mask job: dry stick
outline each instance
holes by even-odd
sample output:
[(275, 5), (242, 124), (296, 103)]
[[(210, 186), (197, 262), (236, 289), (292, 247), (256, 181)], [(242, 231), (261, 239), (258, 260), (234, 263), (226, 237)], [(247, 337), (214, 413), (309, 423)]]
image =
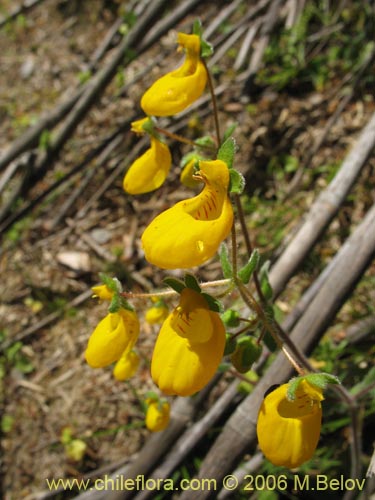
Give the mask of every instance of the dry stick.
[(236, 71), (239, 71), (243, 65), (250, 51), (251, 46), (257, 34), (262, 22), (263, 22), (263, 18), (259, 18), (249, 27), (247, 27), (247, 32), (243, 42), (241, 46), (234, 64), (232, 68)]
[[(238, 485), (237, 490), (242, 484), (245, 480), (247, 476), (256, 472), (263, 463), (264, 457), (262, 453), (258, 452), (249, 459), (238, 468), (232, 474), (236, 479)], [(231, 498), (233, 494), (233, 491), (229, 489), (222, 489), (217, 496), (217, 500), (223, 500)]]
[[(304, 314), (294, 328), (290, 338), (298, 346), (302, 352), (309, 352), (316, 344), (348, 296), (375, 255), (375, 204), (336, 255), (337, 264), (333, 269), (330, 279), (326, 280)], [(254, 442), (256, 437), (256, 425), (258, 409), (264, 393), (271, 384), (284, 382), (291, 374), (291, 365), (286, 361), (283, 353), (279, 353), (270, 367), (258, 383), (254, 390), (237, 408), (227, 422), (218, 438), (208, 453), (199, 471), (199, 478), (215, 478), (219, 483), (224, 476), (232, 471), (235, 466)], [(210, 492), (200, 491), (200, 500), (209, 497)], [(186, 492), (181, 495), (180, 499), (185, 500), (191, 498), (190, 493)]]
[(204, 31), (203, 35), (206, 40), (211, 36), (222, 23), (222, 22), (226, 21), (229, 17), (237, 8), (242, 2), (242, 0), (236, 0), (231, 2), (228, 6), (220, 10), (215, 17), (211, 23)]
[(279, 18), (281, 9), (280, 10), (281, 0), (274, 0), (271, 4), (269, 10), (264, 16), (264, 20), (263, 24), (260, 29), (260, 37), (257, 42), (257, 46), (253, 52), (249, 64), (248, 68), (241, 76), (241, 80), (246, 80), (252, 77), (258, 70), (261, 65), (262, 60), (264, 52), (269, 45), (269, 41), (270, 35), (276, 23)]
[(117, 129), (117, 130), (104, 139), (101, 144), (89, 152), (86, 157), (67, 174), (63, 178), (56, 181), (36, 197), (31, 200), (11, 216), (0, 224), (0, 235), (10, 227), (15, 222), (24, 216), (57, 188), (68, 181), (73, 176), (83, 169), (87, 165), (119, 134), (123, 132), (128, 127), (129, 121), (124, 121)]
[[(163, 461), (153, 472), (149, 477), (156, 479), (161, 478), (166, 479), (170, 477), (172, 473), (194, 448), (220, 418), (232, 403), (236, 396), (238, 396), (238, 380), (234, 380), (221, 396), (207, 412), (202, 419), (187, 429), (174, 445), (172, 449)], [(151, 490), (144, 490), (136, 495), (136, 500), (145, 500), (155, 493)], [(134, 495), (125, 494), (120, 498), (129, 499)]]
[(375, 112), (362, 131), (357, 141), (345, 159), (340, 169), (330, 184), (318, 197), (311, 207), (303, 224), (285, 250), (271, 269), (270, 274), (270, 282), (274, 291), (274, 295), (278, 296), (290, 278), (336, 214), (365, 164), (367, 159), (375, 145)]
[(347, 328), (345, 338), (350, 344), (354, 344), (362, 341), (371, 335), (375, 334), (375, 315), (370, 316), (358, 321), (351, 325)]
[[(304, 163), (304, 168), (298, 169), (290, 182), (287, 190), (286, 197), (290, 196), (296, 192), (302, 180), (304, 172), (310, 165), (316, 154), (326, 139), (330, 130), (337, 121), (339, 117), (351, 100), (354, 94), (355, 89), (360, 82), (363, 74), (367, 67), (369, 66), (373, 59), (375, 54), (375, 48), (371, 49), (365, 58), (352, 83), (350, 92), (344, 96), (333, 113), (328, 120), (326, 124), (321, 132), (314, 142), (314, 143), (308, 154), (307, 158)], [(352, 79), (354, 75), (350, 75)], [(343, 83), (341, 81), (340, 87)]]
[(107, 146), (101, 154), (97, 158), (93, 167), (86, 171), (85, 177), (79, 183), (59, 209), (58, 213), (51, 220), (46, 223), (46, 229), (49, 231), (53, 230), (60, 222), (76, 201), (86, 189), (100, 167), (106, 162), (107, 162), (114, 150), (120, 143), (123, 139), (119, 133)]
[(0, 29), (6, 24), (11, 21), (12, 21), (21, 14), (25, 13), (44, 1), (45, 0), (28, 0), (30, 1), (25, 0), (19, 7), (17, 7), (9, 14), (4, 18), (0, 19)]
[(285, 29), (291, 29), (298, 21), (299, 20), (304, 8), (305, 4), (305, 0), (289, 0), (286, 7), (287, 7), (287, 11), (288, 11), (285, 23)]
[(7, 166), (10, 166), (5, 171), (0, 179), (0, 191), (18, 167), (17, 165), (8, 165), (18, 156), (28, 149), (37, 145), (40, 136), (43, 131), (51, 129), (68, 114), (84, 91), (87, 86), (82, 86), (76, 90), (74, 94), (69, 97), (53, 109), (45, 113), (34, 126), (27, 129), (26, 132), (13, 141), (10, 147), (4, 152), (0, 158), (0, 172)]

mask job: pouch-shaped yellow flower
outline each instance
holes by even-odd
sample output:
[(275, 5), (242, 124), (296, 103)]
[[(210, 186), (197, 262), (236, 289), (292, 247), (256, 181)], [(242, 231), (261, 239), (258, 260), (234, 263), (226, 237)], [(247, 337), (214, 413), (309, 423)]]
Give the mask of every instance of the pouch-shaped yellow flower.
[(139, 332), (139, 322), (135, 312), (127, 309), (120, 309), (119, 312), (111, 313), (107, 314), (99, 323), (90, 337), (85, 354), (86, 362), (93, 368), (101, 368), (119, 360), (124, 351), (132, 348), (138, 338)]
[(291, 469), (299, 466), (312, 457), (316, 449), (320, 434), (322, 413), (320, 402), (323, 398), (322, 390), (303, 380), (299, 385), (294, 400), (290, 401), (287, 397), (288, 384), (283, 384), (265, 397), (259, 410), (257, 426), (257, 433), (260, 448), (268, 460), (275, 465), (287, 467)]
[(168, 402), (164, 401), (165, 402), (154, 400), (149, 400), (145, 402), (148, 404), (146, 415), (145, 422), (148, 429), (153, 432), (158, 432), (164, 430), (168, 426), (170, 419), (170, 406)]
[(126, 350), (121, 356), (117, 362), (113, 370), (113, 375), (115, 379), (120, 381), (124, 381), (132, 377), (139, 367), (140, 359), (139, 355), (134, 351), (130, 350)]
[(202, 264), (214, 256), (220, 244), (230, 233), (233, 220), (233, 209), (227, 193), (229, 181), (229, 173), (227, 165), (220, 160), (201, 161), (199, 165), (199, 176), (205, 183), (202, 192), (193, 198), (181, 201), (157, 216), (145, 230), (142, 236), (142, 243), (147, 261), (156, 266), (166, 269), (188, 268)]
[(134, 161), (127, 171), (123, 181), (123, 187), (125, 191), (132, 195), (148, 193), (160, 187), (166, 179), (170, 169), (172, 161), (171, 154), (167, 145), (158, 140), (154, 137), (151, 137), (151, 146), (144, 154)]
[(189, 106), (202, 95), (207, 81), (207, 75), (206, 70), (200, 56), (200, 41), (199, 36), (194, 34), (190, 35), (182, 33), (178, 33), (178, 43), (181, 48), (185, 49), (186, 53), (185, 61), (180, 67), (157, 80), (144, 94), (141, 100), (141, 107), (146, 114), (156, 116), (166, 116), (173, 115), (182, 111)]
[(186, 287), (181, 294), (179, 304), (163, 323), (154, 348), (151, 365), (151, 374), (154, 381), (165, 394), (172, 395), (189, 396), (200, 390), (208, 383), (215, 373), (223, 356), (225, 344), (225, 328), (218, 314), (210, 309), (204, 297), (199, 293)]

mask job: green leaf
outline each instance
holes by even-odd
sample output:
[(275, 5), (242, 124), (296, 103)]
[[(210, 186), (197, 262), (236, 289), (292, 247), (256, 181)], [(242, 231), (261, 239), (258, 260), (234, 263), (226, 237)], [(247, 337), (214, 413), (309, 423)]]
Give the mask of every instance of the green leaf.
[(122, 291), (122, 286), (120, 282), (117, 278), (113, 278), (109, 276), (104, 273), (99, 273), (99, 275), (101, 282), (107, 286), (110, 290), (116, 293), (121, 293)]
[(223, 138), (223, 142), (225, 142), (233, 133), (238, 125), (238, 123), (236, 122), (228, 126), (224, 133)]
[(219, 253), (224, 278), (228, 279), (232, 279), (233, 277), (233, 270), (232, 265), (230, 261), (228, 248), (226, 244), (222, 243), (220, 246)]
[(200, 19), (198, 18), (196, 19), (195, 19), (193, 24), (192, 33), (201, 37), (203, 29), (202, 28), (202, 23)]
[(212, 148), (216, 147), (215, 146), (215, 143), (211, 136), (203, 136), (201, 137), (196, 139), (195, 142), (196, 145), (207, 148), (207, 147)]
[(257, 249), (254, 249), (246, 265), (239, 270), (238, 275), (238, 276), (244, 284), (248, 283), (259, 262), (260, 257), (259, 253)]
[(237, 348), (237, 344), (236, 340), (231, 334), (227, 333), (226, 336), (226, 341), (224, 353), (224, 356), (229, 355), (230, 355), (235, 352), (236, 348)]
[(218, 159), (224, 162), (228, 165), (228, 168), (232, 168), (235, 153), (236, 145), (235, 141), (233, 137), (230, 137), (224, 141), (221, 145), (218, 151), (217, 155), (217, 159)]
[(302, 381), (303, 377), (295, 377), (290, 380), (288, 384), (287, 395), (287, 399), (291, 401), (294, 401), (296, 396), (296, 392), (299, 386)]
[(263, 341), (264, 343), (271, 352), (275, 352), (277, 349), (277, 344), (271, 333), (267, 330), (264, 335), (263, 337)]
[(180, 294), (186, 287), (185, 283), (183, 281), (176, 278), (171, 277), (167, 277), (163, 279), (163, 283), (164, 283), (175, 291)]
[(214, 52), (214, 48), (213, 48), (212, 44), (211, 44), (202, 38), (201, 39), (201, 57), (204, 58), (210, 57)]
[(341, 383), (337, 376), (327, 373), (311, 373), (306, 375), (294, 378), (289, 381), (287, 392), (287, 398), (292, 401), (295, 401), (296, 392), (300, 384), (304, 380), (310, 384), (321, 389), (325, 389), (328, 384), (339, 384)]
[(120, 297), (116, 292), (113, 296), (110, 304), (108, 310), (111, 313), (115, 313), (119, 311), (121, 307), (121, 302)]
[(214, 311), (215, 312), (221, 312), (222, 310), (222, 306), (220, 302), (216, 299), (207, 293), (203, 292), (200, 294), (204, 297), (208, 304), (210, 310)]
[(303, 377), (304, 379), (312, 385), (316, 386), (322, 389), (326, 388), (328, 384), (334, 384), (336, 385), (341, 383), (337, 376), (327, 373), (312, 373)]
[(189, 273), (186, 273), (184, 279), (186, 286), (187, 287), (199, 293), (201, 292), (201, 288), (195, 276)]
[(180, 163), (181, 168), (185, 167), (191, 160), (195, 160), (195, 166), (197, 167), (197, 171), (198, 169), (199, 161), (203, 159), (196, 151), (191, 151), (182, 157)]
[(232, 168), (229, 169), (230, 175), (230, 183), (229, 192), (232, 193), (238, 194), (242, 194), (243, 191), (245, 187), (245, 180), (242, 174), (236, 170)]
[(270, 265), (270, 261), (266, 261), (262, 266), (260, 270), (260, 279), (261, 289), (264, 296), (266, 300), (271, 300), (273, 296), (273, 290), (270, 283), (268, 273)]
[(198, 35), (200, 39), (201, 45), (201, 54), (200, 54), (202, 58), (208, 57), (212, 55), (214, 50), (213, 51), (213, 46), (202, 37), (203, 35), (203, 31), (202, 24), (200, 20), (201, 19), (196, 19), (193, 24), (193, 34)]

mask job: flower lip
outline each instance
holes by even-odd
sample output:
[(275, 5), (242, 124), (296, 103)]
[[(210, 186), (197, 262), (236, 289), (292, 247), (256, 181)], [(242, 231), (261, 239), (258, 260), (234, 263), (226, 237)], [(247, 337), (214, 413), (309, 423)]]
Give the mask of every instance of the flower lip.
[(200, 57), (200, 38), (196, 35), (179, 34), (179, 38), (180, 46), (186, 49), (185, 60), (181, 66), (158, 79), (154, 83), (143, 95), (141, 99), (141, 107), (146, 114), (154, 116), (169, 116), (181, 112), (189, 106), (200, 97), (203, 92), (207, 82), (207, 74), (206, 69)]
[(293, 401), (287, 399), (288, 384), (281, 385), (266, 396), (261, 405), (258, 416), (257, 431), (259, 446), (266, 457), (275, 465), (291, 468), (298, 467), (313, 456), (319, 439), (322, 413), (320, 402), (323, 398), (322, 390), (302, 380), (295, 392), (295, 397)]
[(179, 202), (157, 216), (145, 230), (142, 236), (142, 242), (146, 260), (152, 264), (164, 269), (189, 268), (202, 264), (214, 256), (220, 244), (230, 233), (233, 221), (233, 209), (227, 192), (229, 181), (229, 173), (227, 165), (218, 159), (213, 161), (203, 161), (199, 162), (200, 174), (206, 183), (203, 189), (197, 196)]

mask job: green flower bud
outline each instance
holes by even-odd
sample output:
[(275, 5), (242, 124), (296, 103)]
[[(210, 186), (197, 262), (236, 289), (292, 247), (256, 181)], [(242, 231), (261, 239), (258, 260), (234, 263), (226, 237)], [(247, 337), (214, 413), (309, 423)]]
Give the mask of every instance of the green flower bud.
[(256, 343), (253, 338), (247, 337), (243, 337), (238, 340), (237, 347), (235, 351), (231, 356), (231, 362), (238, 372), (242, 373), (246, 373), (251, 367), (254, 362), (258, 359), (260, 355), (262, 350), (262, 346)]

